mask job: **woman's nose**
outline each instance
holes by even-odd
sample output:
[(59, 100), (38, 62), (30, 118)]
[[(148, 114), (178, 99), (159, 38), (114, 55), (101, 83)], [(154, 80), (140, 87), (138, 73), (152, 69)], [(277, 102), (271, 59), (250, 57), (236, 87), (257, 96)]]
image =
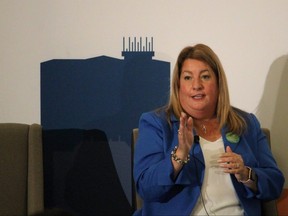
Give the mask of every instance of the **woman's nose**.
[(199, 79), (195, 79), (192, 84), (193, 90), (199, 90), (203, 89), (203, 86), (200, 80)]

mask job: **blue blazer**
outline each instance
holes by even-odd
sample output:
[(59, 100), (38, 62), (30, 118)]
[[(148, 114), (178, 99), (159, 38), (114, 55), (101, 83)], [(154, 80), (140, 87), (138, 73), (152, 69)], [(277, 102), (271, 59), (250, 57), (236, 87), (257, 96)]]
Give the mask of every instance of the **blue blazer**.
[[(173, 179), (173, 167), (171, 161), (171, 151), (178, 143), (178, 136), (179, 120), (172, 115), (171, 118), (172, 126), (168, 124), (165, 112), (162, 110), (158, 112), (150, 112), (142, 114), (139, 123), (139, 134), (135, 149), (134, 160), (134, 179), (136, 183), (136, 190), (143, 200), (143, 208), (135, 212), (134, 215), (146, 215), (150, 216), (157, 215), (190, 215), (199, 197), (202, 183), (204, 178), (205, 164), (201, 148), (199, 143), (194, 143), (190, 153), (191, 160), (184, 166), (176, 179)], [(245, 215), (261, 215), (261, 200), (269, 200), (278, 198), (281, 194), (284, 182), (284, 177), (282, 173), (278, 168), (275, 160), (272, 155), (265, 135), (261, 130), (259, 122), (253, 114), (241, 113), (247, 123), (247, 131), (240, 138), (239, 143), (231, 143), (226, 139), (227, 129), (223, 128), (221, 132), (225, 147), (230, 146), (235, 153), (242, 155), (245, 165), (251, 167), (255, 172), (258, 177), (258, 192), (255, 194), (243, 184), (238, 182), (234, 175), (231, 175), (232, 182), (237, 193), (241, 204), (244, 209)]]

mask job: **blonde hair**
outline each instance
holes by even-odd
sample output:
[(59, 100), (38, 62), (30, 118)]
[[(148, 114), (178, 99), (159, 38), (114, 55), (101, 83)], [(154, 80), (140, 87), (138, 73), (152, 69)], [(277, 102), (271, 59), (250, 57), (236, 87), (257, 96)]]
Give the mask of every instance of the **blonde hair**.
[(173, 113), (178, 119), (183, 109), (180, 103), (179, 98), (180, 76), (183, 64), (186, 59), (195, 59), (204, 62), (210, 66), (216, 76), (219, 91), (218, 100), (216, 111), (216, 115), (219, 121), (220, 127), (227, 126), (229, 131), (236, 134), (241, 135), (246, 128), (246, 123), (242, 116), (239, 114), (240, 110), (235, 108), (230, 105), (228, 86), (225, 73), (221, 63), (218, 57), (211, 48), (203, 44), (196, 44), (198, 45), (185, 47), (180, 53), (177, 59), (172, 76), (171, 91), (170, 97), (166, 111), (167, 113), (167, 119)]

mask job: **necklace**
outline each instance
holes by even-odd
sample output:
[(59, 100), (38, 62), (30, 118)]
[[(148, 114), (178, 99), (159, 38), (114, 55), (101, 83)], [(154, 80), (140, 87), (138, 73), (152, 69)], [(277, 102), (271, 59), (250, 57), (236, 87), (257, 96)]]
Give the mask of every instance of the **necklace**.
[(201, 128), (204, 133), (205, 135), (207, 131), (207, 130), (205, 125), (203, 124), (202, 123)]

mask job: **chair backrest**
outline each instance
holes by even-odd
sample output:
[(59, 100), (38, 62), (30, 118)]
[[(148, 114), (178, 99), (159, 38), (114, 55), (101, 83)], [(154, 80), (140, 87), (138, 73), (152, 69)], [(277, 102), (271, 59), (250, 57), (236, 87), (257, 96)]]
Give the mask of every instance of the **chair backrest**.
[[(276, 200), (273, 200), (269, 201), (262, 201), (262, 215), (265, 216), (276, 216), (278, 215), (277, 204)], [(265, 134), (267, 138), (270, 149), (271, 147), (271, 141), (270, 130), (267, 128), (262, 128), (262, 130)]]
[(0, 215), (30, 215), (44, 210), (43, 187), (43, 167), (42, 144), (42, 127), (38, 124), (26, 125), (28, 124), (8, 123), (0, 123), (0, 183), (1, 187), (0, 198)]
[[(140, 209), (142, 206), (143, 201), (142, 200), (140, 196), (137, 193), (134, 180), (133, 177), (133, 170), (134, 162), (133, 164), (134, 154), (134, 148), (137, 140), (138, 134), (138, 128), (134, 128), (132, 132), (132, 143), (131, 148), (132, 146), (131, 153), (132, 161), (131, 159), (132, 169), (132, 194), (132, 206), (134, 210)], [(271, 200), (273, 201), (262, 201), (261, 205), (262, 211), (262, 215), (265, 216), (277, 216), (278, 214), (276, 200)], [(271, 147), (270, 130), (266, 128), (262, 128), (262, 130), (265, 134), (268, 140), (269, 145), (270, 149)]]

